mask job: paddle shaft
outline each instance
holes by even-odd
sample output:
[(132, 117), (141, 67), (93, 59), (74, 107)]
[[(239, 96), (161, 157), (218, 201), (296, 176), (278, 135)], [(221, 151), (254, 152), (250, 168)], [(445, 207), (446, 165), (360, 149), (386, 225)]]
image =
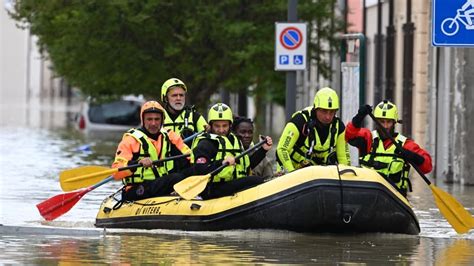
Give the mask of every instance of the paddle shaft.
[[(171, 156), (164, 159), (158, 160), (153, 161), (153, 164), (159, 163), (172, 160), (181, 158), (189, 156), (191, 154), (183, 154), (181, 155)], [(113, 176), (110, 176), (100, 182), (88, 188), (88, 192), (95, 189), (95, 188), (99, 187), (104, 184), (108, 182), (113, 180)], [(138, 166), (141, 166), (141, 164), (138, 164)], [(120, 169), (119, 171), (121, 171)]]
[[(262, 140), (253, 146), (243, 152), (237, 156), (235, 158), (236, 161), (244, 156), (260, 147), (267, 142), (265, 138), (264, 140)], [(219, 172), (223, 169), (228, 166), (228, 163), (225, 163), (212, 171), (209, 173), (207, 174), (211, 176), (212, 176)]]
[[(75, 187), (75, 183), (79, 183), (80, 187), (84, 187), (89, 186), (94, 183), (109, 175), (116, 173), (116, 172), (135, 168), (142, 166), (139, 164), (133, 164), (135, 165), (124, 166), (124, 167), (108, 169), (108, 168), (96, 166), (97, 170), (93, 169), (90, 173), (86, 174), (82, 174), (76, 175), (81, 171), (81, 167), (74, 169), (64, 171), (60, 174), (60, 178), (61, 186), (64, 191), (68, 191), (77, 189), (79, 187)], [(196, 133), (188, 137), (182, 141), (185, 142), (191, 140), (200, 133)], [(90, 183), (86, 181), (86, 185), (82, 184), (82, 180), (87, 180), (92, 179)], [(161, 160), (157, 160), (152, 162), (154, 164), (161, 162)]]
[[(192, 176), (185, 179), (181, 181), (173, 186), (176, 192), (183, 198), (188, 200), (194, 198), (202, 192), (206, 187), (211, 177), (220, 171), (224, 168), (228, 166), (228, 163), (226, 162), (209, 173), (205, 175), (199, 176)], [(252, 147), (242, 152), (242, 153), (235, 157), (236, 161), (250, 152), (258, 148), (264, 144), (267, 140), (263, 140), (258, 143)]]
[[(182, 154), (180, 155), (172, 156), (162, 159), (152, 161), (152, 163), (153, 165), (164, 162), (181, 158), (190, 156), (190, 154)], [(116, 172), (127, 170), (143, 166), (139, 163), (131, 165), (130, 165), (118, 168), (117, 168)]]
[(203, 132), (197, 132), (188, 137), (184, 139), (183, 138), (183, 142), (185, 142), (185, 143), (192, 140), (198, 135)]
[(105, 179), (94, 185), (89, 188), (89, 191), (93, 190), (101, 186), (106, 183), (108, 183), (108, 182), (113, 180), (114, 179), (113, 176), (110, 176)]
[[(155, 164), (168, 161), (177, 159), (189, 156), (191, 154), (184, 154), (180, 155), (172, 156), (162, 159), (153, 161), (152, 164)], [(121, 171), (131, 169), (142, 166), (142, 165), (137, 163), (133, 165), (121, 167), (116, 171)], [(191, 140), (197, 136), (200, 132), (197, 132), (192, 135), (184, 139), (183, 142), (185, 142)]]
[[(369, 115), (380, 129), (383, 131), (386, 136), (388, 136), (391, 141), (396, 147), (398, 149), (401, 151), (403, 150), (403, 147), (397, 142), (396, 141), (382, 125), (375, 117), (372, 113), (369, 113)], [(419, 167), (412, 162), (411, 162), (406, 158), (404, 158), (418, 173), (428, 185), (431, 185), (431, 182), (424, 174), (419, 168)]]
[[(107, 175), (112, 174), (117, 172), (131, 169), (143, 166), (139, 163), (135, 164), (122, 167), (109, 169), (99, 172), (70, 178), (63, 182), (73, 182), (73, 181), (85, 179), (97, 176), (103, 175)], [(189, 156), (191, 154), (182, 154), (180, 155), (173, 156), (165, 158), (153, 161), (152, 160), (152, 164), (156, 164), (171, 160), (177, 159)]]

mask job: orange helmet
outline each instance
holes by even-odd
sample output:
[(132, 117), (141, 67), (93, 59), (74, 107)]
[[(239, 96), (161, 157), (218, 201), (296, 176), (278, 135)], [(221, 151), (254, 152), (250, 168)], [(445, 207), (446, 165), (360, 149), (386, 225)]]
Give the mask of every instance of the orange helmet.
[(162, 114), (162, 120), (166, 119), (165, 118), (165, 109), (156, 101), (148, 101), (143, 104), (141, 108), (140, 115), (141, 122), (143, 125), (143, 117), (145, 113), (158, 113)]

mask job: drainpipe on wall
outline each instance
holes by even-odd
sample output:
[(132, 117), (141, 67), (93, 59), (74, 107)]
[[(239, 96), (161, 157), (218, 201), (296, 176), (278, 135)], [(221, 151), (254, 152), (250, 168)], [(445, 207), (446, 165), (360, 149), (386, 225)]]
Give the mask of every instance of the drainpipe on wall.
[(403, 27), (404, 42), (403, 47), (403, 83), (402, 96), (403, 106), (402, 111), (403, 129), (402, 131), (404, 135), (408, 137), (412, 137), (412, 114), (413, 85), (413, 65), (414, 43), (414, 34), (415, 28), (414, 24), (411, 20), (411, 0), (407, 0), (406, 11), (407, 9), (407, 20)]
[(365, 37), (366, 35), (366, 31), (367, 25), (366, 23), (367, 19), (366, 4), (366, 0), (363, 0), (363, 20), (362, 24), (363, 22), (362, 28), (363, 26), (362, 32)]
[(395, 46), (395, 41), (396, 32), (394, 24), (394, 4), (393, 0), (389, 0), (389, 24), (386, 29), (387, 33), (386, 46), (386, 57), (385, 64), (386, 68), (385, 71), (386, 83), (385, 98), (391, 100), (393, 103), (395, 100)]
[(374, 37), (375, 46), (374, 67), (374, 103), (380, 102), (383, 98), (383, 86), (382, 82), (383, 82), (382, 78), (383, 74), (383, 40), (384, 38), (382, 34), (382, 5), (381, 0), (378, 0), (377, 9), (377, 33)]

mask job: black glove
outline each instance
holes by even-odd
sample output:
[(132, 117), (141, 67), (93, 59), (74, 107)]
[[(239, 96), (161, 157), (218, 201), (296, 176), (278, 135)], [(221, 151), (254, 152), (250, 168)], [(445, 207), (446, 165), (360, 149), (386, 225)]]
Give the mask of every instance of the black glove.
[[(128, 160), (127, 166), (135, 165), (138, 164), (138, 160), (130, 160), (129, 162)], [(134, 167), (129, 169), (131, 172), (135, 172), (136, 171), (138, 167)]]
[(356, 127), (359, 128), (362, 126), (362, 122), (366, 115), (367, 115), (372, 112), (372, 107), (369, 105), (364, 105), (359, 108), (358, 113), (354, 116), (352, 120), (352, 124)]
[(407, 160), (411, 163), (413, 163), (417, 165), (421, 165), (424, 161), (424, 158), (420, 155), (416, 153), (402, 148), (401, 150), (397, 148), (395, 151), (398, 154), (402, 157)]

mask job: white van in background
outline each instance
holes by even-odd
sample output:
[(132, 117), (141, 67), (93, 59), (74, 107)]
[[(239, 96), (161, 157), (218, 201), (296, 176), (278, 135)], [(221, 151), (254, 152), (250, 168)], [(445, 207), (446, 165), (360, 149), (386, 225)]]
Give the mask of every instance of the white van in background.
[(119, 99), (111, 101), (99, 101), (91, 99), (90, 97), (82, 103), (79, 113), (76, 115), (75, 124), (76, 128), (82, 131), (125, 131), (133, 127), (140, 127), (140, 109), (145, 100), (143, 96), (139, 96), (127, 95), (128, 96), (123, 96)]

